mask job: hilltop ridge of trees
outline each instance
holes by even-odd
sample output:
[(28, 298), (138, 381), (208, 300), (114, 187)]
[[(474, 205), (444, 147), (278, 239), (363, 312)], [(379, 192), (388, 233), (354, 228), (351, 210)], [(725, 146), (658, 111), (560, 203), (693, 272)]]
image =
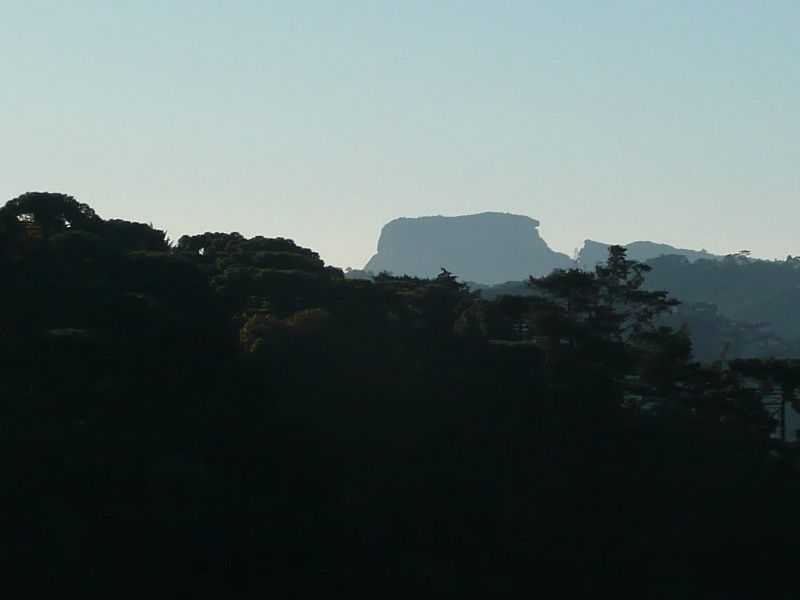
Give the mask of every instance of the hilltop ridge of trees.
[[(691, 333), (695, 359), (705, 361), (739, 358), (800, 357), (800, 323), (796, 308), (800, 303), (800, 258), (789, 256), (784, 260), (754, 260), (745, 253), (737, 253), (717, 259), (699, 259), (692, 261), (680, 255), (666, 255), (644, 261), (650, 268), (642, 286), (649, 290), (666, 290), (682, 303), (673, 312), (664, 316), (662, 323), (675, 328), (686, 326)], [(523, 280), (494, 286), (472, 286), (489, 300), (505, 295), (530, 295), (531, 291)]]
[(623, 247), (611, 246), (607, 261), (591, 272), (567, 269), (527, 280), (528, 295), (481, 296), (444, 268), (431, 279), (381, 274), (371, 280), (351, 279), (293, 240), (214, 232), (182, 237), (175, 243), (152, 225), (104, 219), (69, 195), (30, 192), (0, 208), (0, 430), (2, 481), (0, 558), (13, 576), (87, 591), (116, 590), (134, 573), (140, 583), (190, 594), (328, 593), (340, 589), (399, 590), (446, 594), (518, 594), (554, 584), (567, 596), (605, 591), (645, 598), (753, 597), (780, 583), (771, 574), (791, 571), (800, 483), (794, 447), (776, 438), (782, 423), (761, 401), (778, 389), (786, 402), (796, 402), (800, 368), (794, 361), (694, 362), (690, 332), (662, 321), (681, 307), (668, 291), (648, 288), (660, 265), (629, 260)]

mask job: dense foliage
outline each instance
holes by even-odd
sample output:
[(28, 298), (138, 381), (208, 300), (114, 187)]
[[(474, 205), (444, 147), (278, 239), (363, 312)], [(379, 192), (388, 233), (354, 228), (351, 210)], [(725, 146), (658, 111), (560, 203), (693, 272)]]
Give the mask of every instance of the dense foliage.
[[(666, 255), (646, 261), (648, 269), (642, 288), (650, 291), (669, 290), (671, 296), (680, 300), (681, 304), (672, 311), (662, 315), (660, 323), (678, 329), (684, 326), (690, 331), (693, 347), (693, 359), (706, 361), (742, 358), (800, 357), (800, 322), (795, 308), (800, 304), (800, 257), (789, 256), (784, 260), (772, 261), (753, 259), (743, 252), (716, 260), (702, 259), (692, 262), (682, 255)], [(524, 282), (510, 282), (495, 286), (475, 286), (486, 298), (493, 299), (503, 295), (527, 295), (531, 293)]]
[[(771, 261), (752, 259), (741, 253), (717, 261), (703, 260), (692, 262), (678, 256), (664, 256), (647, 262), (654, 268), (646, 285), (652, 289), (667, 289), (693, 309), (687, 318), (698, 321), (697, 326), (712, 326), (724, 331), (716, 339), (729, 346), (729, 351), (743, 357), (800, 356), (800, 321), (797, 317), (797, 307), (800, 303), (800, 258), (789, 256), (784, 260)], [(712, 340), (714, 336), (706, 335), (703, 339)]]
[(791, 563), (800, 486), (790, 452), (770, 441), (776, 425), (760, 404), (760, 387), (776, 379), (793, 395), (794, 364), (748, 362), (731, 369), (693, 363), (688, 331), (663, 326), (658, 319), (678, 308), (665, 292), (644, 289), (645, 265), (627, 259), (623, 248), (612, 247), (608, 262), (594, 272), (562, 271), (529, 282), (531, 294), (484, 300), (447, 271), (430, 280), (382, 275), (371, 280), (351, 280), (290, 240), (215, 233), (183, 237), (174, 245), (150, 225), (101, 219), (91, 208), (63, 195), (32, 193), (13, 200), (0, 210), (0, 401), (2, 561), (20, 575), (88, 589), (115, 589), (132, 578), (195, 593), (300, 595), (369, 586), (375, 595), (403, 587), (449, 594), (500, 594), (541, 588), (552, 578), (562, 593), (633, 592), (638, 598), (751, 597)]

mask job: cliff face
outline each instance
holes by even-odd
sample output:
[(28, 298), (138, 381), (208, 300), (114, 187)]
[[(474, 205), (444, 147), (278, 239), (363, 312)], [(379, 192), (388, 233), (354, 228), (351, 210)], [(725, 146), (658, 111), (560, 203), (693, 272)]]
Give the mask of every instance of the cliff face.
[[(709, 253), (704, 250), (700, 251), (676, 248), (670, 245), (644, 241), (637, 241), (624, 246), (627, 250), (627, 258), (642, 262), (665, 255), (675, 255), (684, 256), (691, 262), (701, 259), (717, 260), (721, 257)], [(608, 249), (610, 245), (590, 240), (586, 240), (583, 247), (578, 256), (578, 263), (583, 269), (592, 270), (599, 263), (605, 262), (608, 257)]]
[(431, 277), (437, 275), (443, 267), (458, 276), (460, 280), (486, 284), (493, 284), (547, 274), (556, 268), (570, 268), (574, 263), (567, 255), (551, 250), (540, 236), (538, 230), (539, 222), (529, 217), (504, 213), (489, 212), (473, 215), (450, 217), (437, 216), (395, 219), (383, 227), (378, 243), (378, 251), (365, 266), (365, 270), (376, 273), (387, 271), (397, 275)]

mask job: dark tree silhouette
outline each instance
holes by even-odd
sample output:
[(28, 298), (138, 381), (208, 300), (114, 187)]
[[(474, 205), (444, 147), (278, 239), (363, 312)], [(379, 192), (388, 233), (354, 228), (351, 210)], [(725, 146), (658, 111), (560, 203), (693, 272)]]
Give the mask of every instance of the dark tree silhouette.
[[(751, 380), (772, 380), (794, 393), (796, 367), (772, 361), (694, 363), (688, 330), (664, 326), (676, 305), (665, 292), (647, 287), (659, 269), (628, 260), (618, 247), (595, 272), (561, 271), (530, 281), (525, 295), (484, 299), (444, 268), (433, 280), (380, 274), (371, 279), (347, 279), (312, 251), (287, 240), (215, 232), (183, 237), (174, 245), (152, 225), (103, 219), (69, 195), (28, 193), (0, 208), (0, 470), (0, 558), (6, 575), (40, 580), (45, 572), (61, 589), (114, 590), (135, 571), (140, 582), (191, 594), (258, 595), (290, 588), (298, 595), (316, 595), (347, 587), (456, 595), (538, 591), (553, 581), (563, 594), (632, 593), (639, 597), (713, 598), (764, 595), (763, 581), (775, 572), (790, 572), (800, 489), (793, 446), (770, 439), (775, 429)], [(753, 274), (751, 263), (697, 268)], [(686, 267), (666, 265), (671, 278)]]

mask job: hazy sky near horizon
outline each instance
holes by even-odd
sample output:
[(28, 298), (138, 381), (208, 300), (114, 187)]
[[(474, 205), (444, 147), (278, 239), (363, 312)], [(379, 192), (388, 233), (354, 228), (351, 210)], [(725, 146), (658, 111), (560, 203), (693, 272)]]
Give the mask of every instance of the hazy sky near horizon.
[(552, 247), (569, 254), (587, 238), (620, 243), (646, 239), (723, 253), (747, 248), (763, 258), (800, 254), (800, 8), (798, 0), (464, 1), (147, 0), (119, 2), (3, 0), (0, 27), (0, 203), (30, 190), (66, 192), (93, 206), (101, 216), (153, 222), (173, 237), (210, 230), (290, 237), (339, 267), (361, 267), (374, 251), (380, 227), (394, 217), (498, 211), (525, 214), (542, 221), (540, 232)]

